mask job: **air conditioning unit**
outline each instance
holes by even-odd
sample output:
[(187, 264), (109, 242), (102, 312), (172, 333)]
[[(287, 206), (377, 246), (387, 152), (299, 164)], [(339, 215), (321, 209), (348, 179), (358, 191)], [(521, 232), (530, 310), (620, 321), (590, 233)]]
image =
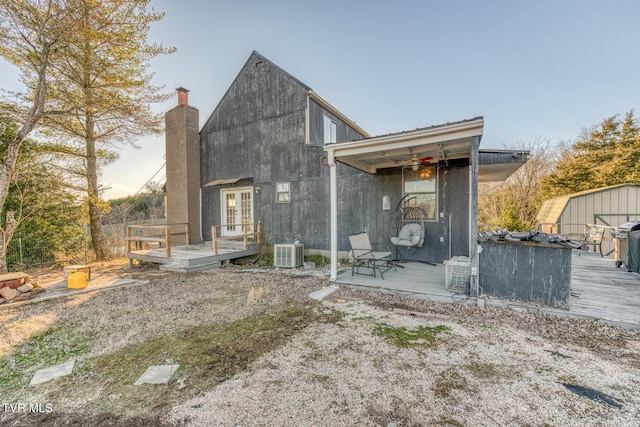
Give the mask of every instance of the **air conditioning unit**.
[(304, 259), (304, 244), (295, 243), (291, 244), (274, 244), (274, 267), (280, 267), (295, 268), (303, 265)]
[(449, 292), (461, 294), (469, 294), (470, 274), (470, 260), (468, 257), (460, 256), (454, 256), (445, 265), (445, 282), (446, 288)]

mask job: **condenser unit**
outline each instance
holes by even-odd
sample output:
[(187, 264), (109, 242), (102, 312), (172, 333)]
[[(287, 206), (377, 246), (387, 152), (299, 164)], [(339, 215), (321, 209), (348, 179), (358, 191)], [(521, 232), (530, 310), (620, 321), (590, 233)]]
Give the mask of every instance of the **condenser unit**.
[(274, 244), (274, 267), (280, 267), (295, 268), (303, 265), (304, 259), (304, 244), (295, 243), (291, 244)]
[(446, 288), (449, 292), (461, 294), (468, 294), (469, 290), (470, 276), (470, 259), (467, 257), (461, 256), (457, 256), (451, 258), (445, 265), (445, 282)]

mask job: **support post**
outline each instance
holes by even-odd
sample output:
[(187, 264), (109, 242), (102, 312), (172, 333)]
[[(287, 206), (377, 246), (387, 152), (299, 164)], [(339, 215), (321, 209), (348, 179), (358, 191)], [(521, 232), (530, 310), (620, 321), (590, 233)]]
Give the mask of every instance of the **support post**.
[(337, 235), (337, 227), (338, 223), (337, 216), (338, 209), (337, 202), (337, 168), (334, 153), (332, 150), (328, 152), (328, 163), (330, 171), (330, 259), (330, 280), (334, 282), (337, 278), (338, 248)]
[(166, 255), (168, 258), (171, 257), (171, 247), (170, 234), (171, 236), (170, 230), (170, 226), (166, 226), (165, 229), (166, 250)]
[(244, 249), (245, 251), (248, 250), (248, 226), (245, 226), (244, 229), (243, 237)]
[(216, 226), (212, 226), (211, 228), (212, 232), (212, 243), (213, 247), (214, 255), (218, 255), (218, 246), (217, 235)]
[(132, 234), (131, 230), (131, 226), (127, 226), (127, 233), (126, 231), (127, 237), (127, 253), (130, 253), (131, 251), (131, 247), (132, 243), (131, 238), (130, 240)]
[(190, 231), (189, 224), (187, 223), (184, 224), (185, 230), (185, 234), (186, 244), (189, 245), (190, 243)]
[(469, 176), (469, 244), (470, 270), (470, 296), (475, 297), (481, 295), (478, 276), (479, 274), (478, 234), (478, 168), (479, 152), (480, 136), (473, 136), (472, 140), (470, 157)]

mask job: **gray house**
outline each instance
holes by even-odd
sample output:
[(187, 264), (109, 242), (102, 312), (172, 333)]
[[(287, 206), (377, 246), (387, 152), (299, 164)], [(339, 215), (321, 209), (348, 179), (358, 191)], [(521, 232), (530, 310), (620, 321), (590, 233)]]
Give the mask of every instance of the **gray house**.
[(243, 224), (260, 224), (266, 244), (302, 242), (307, 252), (331, 254), (334, 262), (349, 250), (348, 234), (367, 230), (373, 247), (378, 250), (393, 250), (390, 240), (392, 221), (397, 205), (404, 196), (410, 195), (425, 208), (425, 243), (413, 256), (416, 260), (439, 262), (458, 255), (473, 256), (477, 215), (477, 182), (504, 180), (526, 161), (527, 153), (498, 150), (478, 150), (485, 120), (481, 117), (377, 137), (373, 137), (304, 84), (258, 53), (254, 51), (210, 116), (198, 132), (198, 111), (186, 102), (186, 90), (179, 89), (179, 105), (166, 114), (167, 152), (167, 223), (189, 222), (192, 236), (211, 241), (211, 227), (223, 224), (222, 234), (241, 233)]

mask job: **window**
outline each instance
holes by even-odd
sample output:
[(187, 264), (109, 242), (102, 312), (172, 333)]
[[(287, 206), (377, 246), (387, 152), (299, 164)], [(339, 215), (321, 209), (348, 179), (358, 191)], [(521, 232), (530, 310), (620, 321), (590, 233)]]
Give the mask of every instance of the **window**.
[(290, 201), (290, 183), (288, 182), (283, 182), (281, 183), (277, 183), (276, 186), (276, 197), (277, 195), (276, 202), (279, 203), (289, 203)]
[(337, 123), (328, 116), (324, 114), (324, 144), (333, 143), (337, 142)]
[(403, 184), (404, 195), (410, 196), (405, 199), (407, 205), (423, 208), (427, 216), (426, 220), (437, 220), (437, 170), (436, 166), (422, 166), (416, 171), (409, 169), (403, 169)]

